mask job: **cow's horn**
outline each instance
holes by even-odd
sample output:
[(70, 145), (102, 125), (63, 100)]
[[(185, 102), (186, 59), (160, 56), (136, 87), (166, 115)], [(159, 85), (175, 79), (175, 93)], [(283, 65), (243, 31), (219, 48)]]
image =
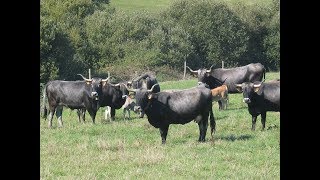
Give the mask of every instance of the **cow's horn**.
[(100, 80), (103, 82), (107, 82), (109, 80), (110, 76), (108, 78)]
[(136, 89), (128, 88), (126, 84), (122, 83), (120, 83), (124, 85), (129, 92), (137, 92), (138, 89)]
[(240, 84), (235, 84), (237, 88), (238, 87), (242, 87), (242, 85)]
[(254, 84), (253, 86), (256, 88), (261, 86), (261, 82), (260, 84)]
[(159, 83), (155, 84), (151, 87), (152, 88), (146, 91), (151, 92), (152, 92), (155, 86), (160, 84), (157, 84)]
[(208, 69), (210, 70), (205, 71), (208, 73), (211, 73), (212, 69), (212, 67), (215, 65), (211, 65), (212, 66)]
[(108, 83), (112, 86), (120, 86), (119, 82), (118, 84), (114, 84)]
[(190, 68), (191, 67), (186, 66), (190, 71), (190, 72), (194, 73), (198, 73), (198, 71), (195, 71)]
[(88, 79), (83, 76), (84, 75), (78, 74), (76, 74), (82, 77), (85, 81), (92, 81), (92, 79)]

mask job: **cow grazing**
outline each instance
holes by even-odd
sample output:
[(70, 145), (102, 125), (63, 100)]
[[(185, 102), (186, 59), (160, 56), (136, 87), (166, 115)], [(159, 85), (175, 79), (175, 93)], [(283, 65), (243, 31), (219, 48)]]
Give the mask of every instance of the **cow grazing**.
[(134, 107), (136, 104), (131, 97), (126, 95), (126, 101), (122, 107), (123, 109), (123, 116), (124, 120), (128, 119), (129, 121), (130, 117), (130, 111), (134, 111)]
[(49, 128), (52, 127), (52, 120), (55, 112), (58, 119), (59, 125), (61, 128), (63, 124), (62, 121), (62, 115), (63, 105), (71, 109), (87, 109), (92, 119), (93, 123), (95, 123), (95, 119), (96, 113), (99, 108), (99, 104), (98, 102), (102, 94), (102, 88), (106, 83), (109, 79), (94, 78), (88, 79), (79, 74), (85, 81), (63, 81), (57, 80), (48, 82), (44, 89), (43, 103), (45, 107), (46, 95), (48, 100), (50, 114), (49, 115), (49, 120), (48, 124)]
[(200, 133), (198, 141), (204, 142), (208, 125), (208, 118), (210, 113), (210, 118), (211, 136), (213, 141), (213, 133), (215, 130), (215, 121), (213, 116), (212, 107), (212, 97), (210, 89), (209, 89), (204, 86), (198, 86), (190, 89), (158, 92), (156, 93), (154, 92), (155, 88), (159, 84), (155, 84), (149, 90), (141, 88), (139, 89), (127, 89), (131, 92), (135, 92), (136, 102), (135, 109), (139, 111), (144, 110), (147, 116), (149, 123), (156, 128), (159, 128), (162, 140), (162, 144), (166, 144), (166, 139), (170, 123), (171, 124), (184, 124), (188, 123), (194, 119), (198, 124)]
[(261, 114), (261, 115), (262, 130), (264, 130), (266, 121), (266, 113), (267, 111), (271, 111), (280, 112), (280, 81), (271, 81), (269, 82), (254, 82), (256, 83), (247, 82), (240, 84), (236, 84), (236, 86), (239, 92), (243, 92), (243, 102), (247, 103), (248, 105), (248, 110), (252, 117), (252, 128), (251, 128), (254, 132), (257, 116)]
[(223, 109), (227, 109), (228, 101), (229, 103), (228, 93), (228, 89), (226, 85), (223, 85), (216, 88), (212, 89), (211, 88), (212, 97), (212, 101), (221, 101), (222, 104), (221, 109), (219, 105), (219, 110)]

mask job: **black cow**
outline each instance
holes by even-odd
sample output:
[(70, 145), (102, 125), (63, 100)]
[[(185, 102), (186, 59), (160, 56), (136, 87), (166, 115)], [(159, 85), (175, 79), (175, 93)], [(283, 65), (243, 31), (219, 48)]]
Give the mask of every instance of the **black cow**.
[[(100, 98), (99, 99), (99, 103), (100, 107), (110, 106), (110, 115), (111, 121), (114, 121), (115, 117), (115, 113), (116, 109), (120, 109), (123, 105), (125, 103), (128, 92), (126, 88), (126, 87), (121, 84), (116, 84), (106, 83), (106, 85), (102, 87), (102, 94)], [(86, 110), (81, 110), (79, 109), (77, 113), (80, 121), (80, 115), (82, 115), (84, 121), (85, 111)], [(105, 112), (106, 110), (105, 114), (106, 114), (108, 110), (106, 108)], [(107, 119), (106, 115), (105, 118)]]
[(236, 86), (239, 92), (243, 92), (243, 102), (247, 103), (248, 105), (248, 110), (249, 112), (252, 116), (252, 128), (251, 128), (254, 132), (257, 116), (261, 114), (262, 129), (263, 131), (265, 127), (266, 117), (266, 113), (267, 111), (271, 111), (280, 112), (280, 81), (274, 80), (276, 81), (264, 82), (254, 82), (256, 83), (246, 82), (241, 84), (237, 84)]
[[(49, 115), (49, 120), (48, 124), (49, 128), (52, 127), (52, 120), (55, 112), (58, 119), (59, 125), (62, 128), (62, 115), (63, 105), (71, 109), (87, 109), (92, 119), (93, 123), (95, 123), (95, 119), (96, 113), (99, 108), (99, 104), (98, 101), (102, 94), (102, 88), (106, 83), (109, 79), (105, 79), (97, 78), (87, 79), (80, 74), (84, 80), (85, 81), (63, 81), (57, 80), (48, 82), (44, 88), (43, 105), (45, 109), (45, 105), (46, 97), (47, 95), (48, 101), (50, 114)], [(47, 118), (45, 113), (45, 119)]]
[(212, 107), (212, 98), (211, 91), (203, 85), (196, 87), (184, 90), (165, 91), (156, 93), (154, 92), (155, 88), (159, 84), (154, 84), (150, 90), (144, 89), (143, 88), (137, 89), (127, 89), (130, 91), (136, 93), (136, 108), (140, 111), (144, 110), (147, 116), (149, 123), (156, 128), (159, 128), (162, 140), (162, 144), (165, 144), (169, 126), (171, 124), (184, 124), (188, 123), (193, 120), (197, 122), (199, 127), (200, 135), (198, 140), (201, 142), (205, 141), (205, 138), (208, 125), (208, 117), (210, 112), (210, 122), (212, 141), (213, 139), (213, 133), (215, 130), (215, 121), (213, 116)]
[[(239, 93), (236, 88), (236, 84), (240, 84), (244, 82), (249, 82), (262, 81), (262, 78), (266, 79), (265, 78), (265, 71), (266, 71), (264, 67), (261, 63), (252, 63), (245, 66), (227, 69), (220, 68), (216, 69), (212, 69), (213, 65), (208, 70), (204, 68), (199, 69), (196, 71), (192, 70), (191, 68), (187, 66), (187, 67), (192, 73), (197, 75), (198, 77), (198, 82), (202, 82), (208, 84), (211, 90), (225, 83), (228, 87), (228, 93), (231, 94), (235, 93)], [(226, 81), (223, 83), (224, 79)]]
[[(133, 80), (128, 82), (127, 84), (129, 88), (137, 89), (142, 88), (148, 90), (146, 89), (151, 89), (152, 86), (158, 83), (155, 76), (151, 73), (146, 73), (138, 77), (133, 79)], [(153, 91), (156, 93), (156, 92), (160, 92), (160, 86), (155, 86)], [(142, 118), (143, 118), (145, 113), (143, 109), (141, 112), (140, 110), (139, 117)]]
[[(208, 70), (204, 68), (199, 69), (196, 71), (192, 70), (191, 68), (187, 66), (187, 67), (192, 73), (197, 75), (198, 77), (198, 82), (202, 82), (208, 84), (210, 87), (210, 89), (213, 89), (222, 85), (222, 84), (226, 84), (228, 89), (228, 94), (238, 93), (237, 88), (236, 90), (235, 84), (246, 82), (250, 82), (261, 81), (264, 76), (265, 79), (265, 70), (264, 66), (260, 63), (252, 63), (245, 66), (227, 69), (222, 68), (214, 69), (212, 71), (213, 64)], [(223, 108), (222, 107), (222, 103), (219, 99), (218, 103), (219, 105), (219, 109)]]

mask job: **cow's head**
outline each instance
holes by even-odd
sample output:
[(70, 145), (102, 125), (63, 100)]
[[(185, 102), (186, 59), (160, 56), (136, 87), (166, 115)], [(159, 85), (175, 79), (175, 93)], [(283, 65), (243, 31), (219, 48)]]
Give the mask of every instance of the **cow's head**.
[(109, 78), (109, 77), (106, 79), (99, 78), (95, 77), (90, 79), (85, 78), (83, 75), (79, 74), (77, 75), (81, 76), (86, 83), (86, 85), (90, 86), (91, 98), (93, 98), (95, 100), (99, 100), (99, 94), (102, 94), (102, 86), (105, 86)]
[(236, 84), (236, 88), (238, 91), (243, 93), (243, 102), (247, 103), (248, 104), (252, 102), (252, 98), (259, 90), (261, 86), (261, 83), (257, 84), (255, 84), (251, 82), (245, 82), (241, 84)]
[(187, 66), (185, 66), (189, 69), (192, 74), (197, 76), (198, 78), (198, 82), (206, 82), (205, 79), (210, 76), (210, 74), (212, 70), (211, 70), (213, 66), (213, 65), (208, 69), (210, 70), (204, 69), (206, 68), (201, 68), (197, 70), (196, 71), (191, 69), (191, 68)]
[(202, 83), (205, 83), (209, 85), (211, 89), (215, 88), (222, 85), (225, 81), (221, 82), (220, 80), (212, 76), (212, 71), (213, 65), (208, 69), (202, 68), (197, 70), (197, 71), (192, 70), (190, 67), (186, 66), (190, 71), (190, 72), (198, 77), (198, 85)]
[[(110, 86), (111, 87), (115, 88), (120, 94), (121, 92), (121, 96), (123, 100), (124, 99), (125, 100), (129, 94), (129, 92), (126, 87), (125, 87), (123, 83), (114, 84), (108, 83)], [(127, 84), (128, 86), (128, 83)]]
[(140, 113), (140, 118), (142, 118), (144, 114), (144, 110), (147, 106), (149, 101), (151, 100), (153, 92), (154, 94), (156, 90), (156, 88), (154, 87), (159, 86), (159, 84), (155, 84), (150, 88), (152, 89), (139, 88), (141, 89), (133, 89), (126, 87), (129, 92), (133, 92), (135, 93), (136, 105), (134, 107), (134, 111)]

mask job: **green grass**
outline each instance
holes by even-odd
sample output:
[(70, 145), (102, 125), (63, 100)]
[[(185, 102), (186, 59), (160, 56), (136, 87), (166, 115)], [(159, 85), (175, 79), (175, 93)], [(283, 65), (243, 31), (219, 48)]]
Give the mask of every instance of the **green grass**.
[[(123, 121), (121, 109), (116, 112), (116, 120), (110, 123), (101, 121), (102, 113), (101, 108), (97, 115), (97, 124), (93, 125), (88, 113), (85, 124), (78, 123), (75, 111), (71, 111), (66, 108), (63, 113), (64, 128), (57, 128), (57, 118), (53, 120), (54, 129), (47, 128), (47, 122), (40, 118), (40, 179), (186, 179), (198, 179), (202, 178), (209, 179), (280, 179), (280, 112), (267, 112), (266, 131), (261, 131), (260, 115), (258, 118), (255, 132), (251, 132), (251, 118), (246, 105), (242, 101), (242, 94), (230, 94), (230, 103), (227, 110), (218, 111), (217, 103), (213, 103), (214, 114), (216, 122), (215, 144), (210, 143), (209, 129), (206, 136), (207, 141), (203, 143), (197, 142), (199, 132), (197, 124), (193, 122), (183, 125), (170, 125), (166, 145), (161, 145), (161, 138), (158, 130), (149, 124), (146, 118), (139, 119), (136, 114), (132, 113), (133, 120)], [(192, 87), (197, 83), (196, 79), (160, 83), (162, 89), (182, 89)], [(280, 78), (279, 72), (266, 73), (267, 80)]]
[[(116, 7), (116, 9), (129, 13), (134, 13), (134, 12), (138, 13), (142, 11), (145, 11), (151, 13), (157, 13), (162, 11), (165, 9), (170, 7), (175, 1), (180, 1), (178, 0), (111, 0), (110, 3), (112, 6)], [(249, 6), (258, 4), (262, 6), (268, 6), (270, 5), (272, 1), (270, 0), (240, 0), (242, 1), (236, 0), (220, 0), (221, 2), (225, 2), (232, 5), (235, 4), (245, 4)], [(188, 1), (192, 1), (194, 0), (190, 0)], [(212, 0), (215, 1), (217, 0)]]
[(159, 12), (165, 8), (168, 8), (170, 5), (172, 1), (170, 0), (111, 0), (110, 3), (113, 6), (123, 11), (131, 13), (132, 12), (136, 12), (145, 11), (153, 13), (154, 12)]

